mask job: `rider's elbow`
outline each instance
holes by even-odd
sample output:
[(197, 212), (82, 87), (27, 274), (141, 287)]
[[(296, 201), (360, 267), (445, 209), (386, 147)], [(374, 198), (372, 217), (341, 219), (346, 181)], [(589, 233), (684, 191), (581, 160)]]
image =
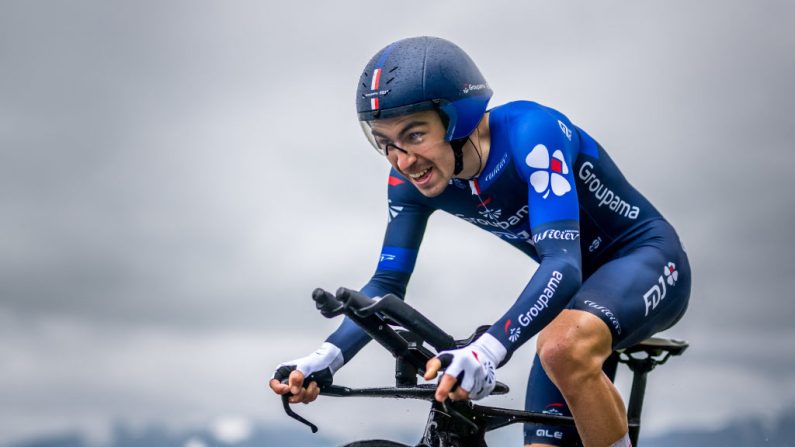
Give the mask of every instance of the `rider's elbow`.
[(559, 281), (565, 281), (567, 285), (571, 286), (578, 290), (582, 283), (582, 270), (581, 263), (577, 260), (566, 257), (563, 258), (556, 261), (556, 266), (560, 276)]

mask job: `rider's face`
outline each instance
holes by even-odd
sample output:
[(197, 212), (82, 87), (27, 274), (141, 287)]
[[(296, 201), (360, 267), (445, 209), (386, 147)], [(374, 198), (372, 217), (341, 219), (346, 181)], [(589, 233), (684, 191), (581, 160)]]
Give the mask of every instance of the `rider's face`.
[(433, 197), (442, 193), (453, 176), (454, 158), (449, 142), (444, 140), (445, 129), (437, 111), (423, 111), (394, 118), (372, 121), (370, 125), (372, 134), (379, 147), (386, 152), (386, 156), (393, 167), (410, 180), (424, 196)]

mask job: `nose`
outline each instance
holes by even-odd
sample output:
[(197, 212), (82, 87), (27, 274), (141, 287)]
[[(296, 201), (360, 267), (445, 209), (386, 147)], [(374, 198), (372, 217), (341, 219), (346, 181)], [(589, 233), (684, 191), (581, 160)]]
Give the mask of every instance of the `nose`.
[(404, 172), (416, 162), (416, 156), (412, 153), (398, 150), (396, 155), (397, 157), (397, 165), (400, 170)]

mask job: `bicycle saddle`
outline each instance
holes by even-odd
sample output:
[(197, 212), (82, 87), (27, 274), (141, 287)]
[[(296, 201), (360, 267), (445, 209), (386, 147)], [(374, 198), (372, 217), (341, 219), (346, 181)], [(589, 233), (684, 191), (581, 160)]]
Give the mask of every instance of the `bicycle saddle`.
[(672, 356), (676, 356), (680, 355), (688, 348), (689, 344), (685, 341), (681, 340), (652, 337), (642, 341), (634, 345), (619, 351), (629, 354), (639, 352), (644, 352), (651, 356), (657, 356), (665, 352), (669, 353)]

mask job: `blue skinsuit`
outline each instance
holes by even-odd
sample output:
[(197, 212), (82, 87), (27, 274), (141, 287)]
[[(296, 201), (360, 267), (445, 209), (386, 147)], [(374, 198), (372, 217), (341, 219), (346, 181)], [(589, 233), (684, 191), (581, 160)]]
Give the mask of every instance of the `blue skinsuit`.
[[(441, 195), (428, 199), (394, 169), (389, 173), (389, 221), (376, 273), (362, 290), (367, 296), (382, 296), (389, 293), (404, 297), (429, 216), (439, 208), (496, 235), (540, 263), (537, 270), (511, 308), (488, 331), (505, 346), (509, 355), (544, 327), (564, 308), (583, 310), (600, 317), (612, 331), (614, 348), (626, 347), (674, 324), (686, 310), (690, 288), (690, 270), (687, 257), (673, 229), (653, 206), (629, 184), (601, 146), (559, 112), (532, 102), (517, 101), (491, 109), (489, 117), (491, 149), (482, 172), (475, 181), (453, 180)], [(526, 405), (527, 410), (570, 414), (563, 398), (548, 378), (536, 357), (530, 376)], [(369, 337), (348, 319), (326, 340), (340, 347), (346, 362), (369, 341)], [(565, 445), (577, 440), (575, 431), (529, 424), (525, 428), (525, 441)]]

